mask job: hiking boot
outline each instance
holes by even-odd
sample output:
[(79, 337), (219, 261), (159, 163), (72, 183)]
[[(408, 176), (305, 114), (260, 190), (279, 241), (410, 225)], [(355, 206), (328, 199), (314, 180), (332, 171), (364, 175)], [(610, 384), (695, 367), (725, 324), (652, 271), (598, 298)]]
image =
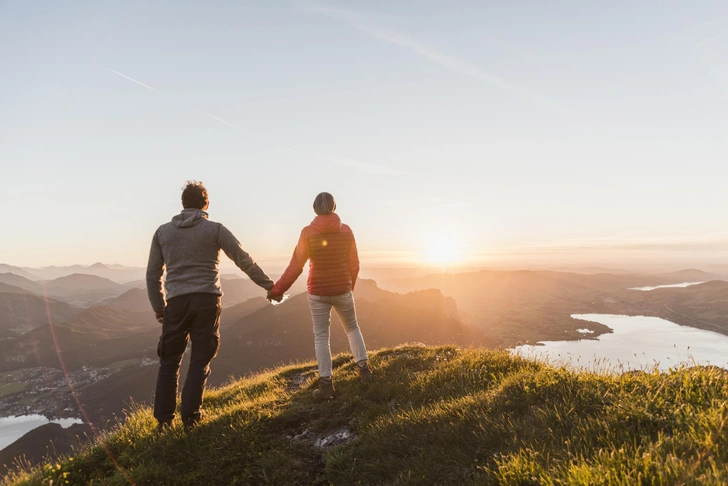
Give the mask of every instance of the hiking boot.
[(196, 415), (190, 418), (183, 419), (183, 424), (185, 432), (189, 432), (190, 431), (198, 426), (201, 420), (200, 414), (196, 414)]
[(166, 431), (172, 427), (172, 422), (170, 421), (167, 421), (163, 422), (158, 422), (158, 424), (155, 430), (156, 434), (160, 434)]
[(333, 399), (335, 395), (335, 391), (332, 380), (330, 379), (319, 378), (319, 388), (313, 391), (313, 397), (318, 400), (328, 400)]
[(375, 373), (369, 368), (368, 361), (364, 360), (362, 364), (357, 363), (357, 366), (360, 378), (362, 382), (368, 382), (374, 379)]

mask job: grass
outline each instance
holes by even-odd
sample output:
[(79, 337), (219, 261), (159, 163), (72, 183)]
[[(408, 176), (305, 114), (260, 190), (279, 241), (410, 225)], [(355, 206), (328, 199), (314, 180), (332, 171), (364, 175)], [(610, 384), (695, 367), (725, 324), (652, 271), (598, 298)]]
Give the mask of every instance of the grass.
[(17, 403), (23, 405), (30, 405), (34, 404), (38, 400), (45, 399), (49, 399), (54, 396), (52, 391), (47, 391), (37, 395), (30, 395), (22, 397)]
[(21, 392), (25, 390), (28, 384), (22, 383), (5, 383), (0, 381), (0, 398), (11, 395), (12, 394)]
[[(291, 484), (402, 484), (629, 485), (728, 484), (728, 372), (715, 368), (687, 368), (664, 373), (630, 373), (615, 375), (571, 371), (499, 352), (441, 347), (402, 347), (382, 350), (372, 356), (371, 363), (379, 376), (373, 384), (360, 384), (351, 358), (342, 354), (336, 358), (335, 384), (339, 396), (330, 402), (316, 403), (311, 396), (316, 369), (311, 363), (284, 367), (207, 392), (201, 426), (186, 434), (180, 424), (161, 434), (154, 433), (155, 423), (149, 408), (140, 407), (131, 412), (125, 423), (76, 456), (32, 469), (19, 471), (7, 479), (7, 485), (74, 484), (112, 485)], [(316, 447), (315, 441), (342, 429), (354, 433), (353, 440), (326, 448)], [(302, 389), (291, 385), (303, 381)]]

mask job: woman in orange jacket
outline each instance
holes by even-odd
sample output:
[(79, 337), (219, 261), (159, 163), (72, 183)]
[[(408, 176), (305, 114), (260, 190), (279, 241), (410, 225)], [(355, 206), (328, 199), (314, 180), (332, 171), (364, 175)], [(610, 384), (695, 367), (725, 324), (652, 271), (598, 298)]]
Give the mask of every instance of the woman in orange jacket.
[(352, 230), (342, 222), (335, 212), (336, 204), (332, 194), (324, 192), (316, 196), (313, 206), (316, 216), (312, 223), (303, 229), (289, 265), (282, 276), (268, 292), (269, 299), (279, 300), (301, 274), (304, 266), (309, 259), (308, 298), (312, 316), (316, 356), (319, 370), (319, 388), (314, 391), (314, 397), (324, 399), (333, 398), (335, 392), (332, 380), (332, 363), (330, 345), (330, 316), (332, 308), (336, 311), (346, 332), (350, 347), (358, 368), (361, 379), (366, 382), (374, 376), (369, 367), (365, 344), (357, 320), (353, 292), (359, 272), (359, 259), (355, 240)]

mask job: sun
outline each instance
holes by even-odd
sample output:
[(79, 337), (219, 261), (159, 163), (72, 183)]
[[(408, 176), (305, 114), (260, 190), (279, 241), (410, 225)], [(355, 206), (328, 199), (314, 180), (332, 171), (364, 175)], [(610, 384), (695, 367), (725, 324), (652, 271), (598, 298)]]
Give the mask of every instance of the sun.
[(429, 263), (444, 265), (455, 262), (459, 257), (459, 252), (457, 247), (451, 239), (445, 236), (440, 236), (432, 242), (431, 246), (427, 251), (427, 259)]

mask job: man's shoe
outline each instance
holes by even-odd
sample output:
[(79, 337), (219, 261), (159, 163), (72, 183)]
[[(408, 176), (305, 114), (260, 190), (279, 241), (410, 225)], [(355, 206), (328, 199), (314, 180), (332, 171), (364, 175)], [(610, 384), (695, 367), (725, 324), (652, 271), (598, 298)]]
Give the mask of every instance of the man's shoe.
[(201, 410), (188, 416), (181, 417), (185, 430), (190, 430), (197, 426), (201, 422), (203, 414)]
[(166, 422), (158, 422), (158, 424), (155, 430), (158, 434), (164, 432), (172, 427), (172, 423), (173, 422), (170, 421)]
[(369, 368), (368, 361), (364, 361), (362, 365), (357, 362), (357, 366), (360, 378), (362, 382), (368, 382), (374, 379), (375, 373)]
[(183, 419), (183, 425), (185, 432), (189, 432), (193, 429), (197, 427), (199, 424), (201, 419), (199, 415), (199, 414), (191, 418), (185, 419)]
[(313, 397), (318, 400), (329, 400), (335, 398), (335, 390), (331, 379), (327, 379), (319, 378), (319, 388), (313, 391)]

